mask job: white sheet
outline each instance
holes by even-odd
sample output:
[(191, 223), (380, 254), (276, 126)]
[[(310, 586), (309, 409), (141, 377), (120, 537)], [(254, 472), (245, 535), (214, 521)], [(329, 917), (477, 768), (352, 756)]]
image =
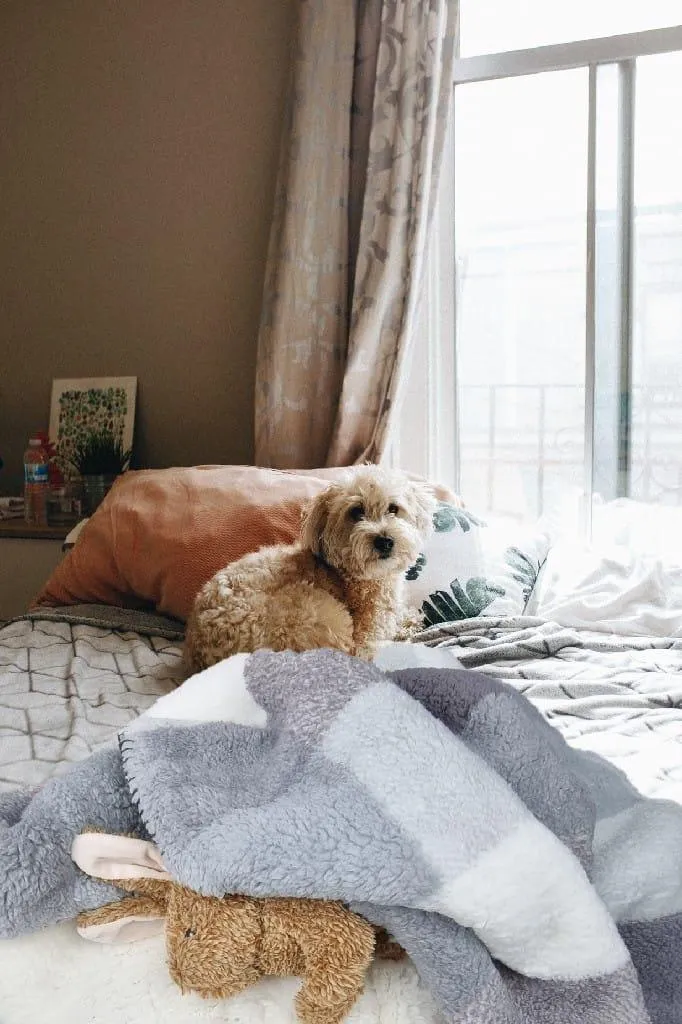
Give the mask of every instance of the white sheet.
[(526, 612), (563, 625), (632, 636), (682, 637), (682, 568), (660, 555), (644, 553), (624, 544), (608, 544), (585, 546), (571, 541), (559, 541), (551, 549)]
[(613, 543), (626, 546), (641, 555), (647, 555), (659, 557), (666, 568), (682, 568), (682, 506), (650, 504), (623, 498), (601, 505), (596, 505), (593, 512), (592, 541), (596, 548)]

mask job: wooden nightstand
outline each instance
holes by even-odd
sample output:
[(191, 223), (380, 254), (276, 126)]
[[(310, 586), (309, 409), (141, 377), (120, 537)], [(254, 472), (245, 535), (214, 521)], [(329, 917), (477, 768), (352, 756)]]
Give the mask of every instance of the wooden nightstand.
[(33, 527), (17, 519), (0, 521), (0, 621), (23, 614), (62, 557), (62, 545), (72, 526), (56, 527)]

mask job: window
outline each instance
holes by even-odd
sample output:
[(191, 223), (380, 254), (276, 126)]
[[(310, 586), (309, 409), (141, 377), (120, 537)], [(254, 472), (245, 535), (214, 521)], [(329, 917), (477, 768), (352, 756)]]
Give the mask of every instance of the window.
[(682, 505), (682, 133), (671, 126), (669, 118), (682, 106), (682, 52), (641, 59), (637, 62), (634, 169), (634, 250), (631, 433), (629, 494), (638, 498)]
[(421, 338), (407, 392), (396, 457), (408, 467), (438, 476), (457, 487), (474, 508), (517, 519), (529, 519), (570, 506), (588, 515), (593, 501), (626, 496), (682, 505), (682, 135), (676, 122), (682, 103), (682, 27), (667, 27), (680, 17), (680, 0), (585, 0), (562, 6), (534, 0), (510, 6), (506, 0), (461, 0), (461, 50), (466, 56), (456, 63), (453, 131), (443, 171)]
[(460, 487), (473, 507), (507, 515), (534, 514), (566, 490), (582, 467), (585, 441), (585, 406), (586, 200), (587, 120), (588, 72), (579, 69), (472, 84), (458, 92), (455, 126), (455, 237), (459, 291), (456, 325)]
[(466, 57), (616, 35), (678, 25), (680, 20), (680, 0), (571, 0), (567, 2), (551, 0), (460, 0), (460, 57)]

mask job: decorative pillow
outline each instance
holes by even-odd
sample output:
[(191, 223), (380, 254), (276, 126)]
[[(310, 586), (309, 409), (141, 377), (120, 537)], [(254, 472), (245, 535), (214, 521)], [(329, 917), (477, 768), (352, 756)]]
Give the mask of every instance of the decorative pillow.
[[(284, 471), (248, 466), (205, 466), (129, 472), (121, 476), (96, 512), (84, 526), (75, 546), (68, 552), (36, 599), (38, 605), (101, 603), (130, 607), (153, 607), (163, 613), (185, 620), (200, 587), (220, 568), (265, 545), (294, 542), (299, 533), (302, 507), (330, 483), (348, 471), (341, 468), (304, 471)], [(437, 497), (458, 501), (447, 489), (433, 487)]]
[(434, 516), (435, 531), (424, 552), (407, 574), (407, 598), (410, 606), (422, 610), (425, 626), (480, 616), (514, 616), (523, 614), (549, 549), (549, 538), (543, 533), (535, 534), (520, 527), (498, 524), (490, 525), (466, 509), (441, 501)]

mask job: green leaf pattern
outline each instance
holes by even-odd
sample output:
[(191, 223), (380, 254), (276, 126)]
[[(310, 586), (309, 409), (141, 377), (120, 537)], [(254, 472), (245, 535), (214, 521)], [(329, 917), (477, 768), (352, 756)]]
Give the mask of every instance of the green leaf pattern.
[[(472, 526), (485, 527), (486, 523), (466, 510), (455, 506), (449, 503), (440, 501), (433, 516), (433, 522), (434, 530), (438, 533), (450, 532), (458, 528), (464, 533), (470, 532)], [(407, 570), (404, 578), (408, 581), (413, 581), (418, 578), (427, 563), (427, 558), (422, 551), (414, 565)]]
[(537, 579), (542, 563), (537, 559), (530, 557), (515, 547), (510, 547), (506, 551), (504, 556), (505, 560), (512, 570), (511, 576), (521, 587), (525, 606), (527, 604)]
[(426, 557), (424, 553), (420, 553), (414, 565), (408, 569), (405, 575), (405, 579), (408, 581), (412, 581), (417, 580), (427, 562)]
[(433, 625), (445, 622), (477, 617), (498, 597), (504, 596), (506, 592), (504, 588), (481, 577), (472, 577), (466, 583), (464, 589), (457, 578), (450, 583), (450, 593), (440, 590), (429, 595), (429, 599), (422, 604), (422, 611), (426, 625)]
[[(544, 559), (517, 547), (498, 548), (491, 565), (491, 576), (477, 576), (452, 579), (447, 589), (434, 589), (440, 583), (438, 566), (434, 565), (434, 578), (429, 578), (429, 567), (425, 574), (420, 597), (427, 595), (420, 607), (426, 626), (478, 617), (499, 598), (507, 598), (507, 602), (518, 606), (523, 601), (524, 611), (536, 583)], [(479, 527), (487, 534), (485, 522), (467, 510), (441, 500), (433, 516), (434, 529), (439, 535), (454, 532), (467, 534)], [(421, 552), (416, 562), (406, 573), (406, 581), (418, 581), (430, 558)], [(489, 564), (485, 555), (481, 567), (485, 573)], [(455, 551), (458, 542), (453, 538)], [(449, 546), (449, 538), (443, 542)]]
[(109, 387), (64, 391), (59, 397), (59, 414), (57, 443), (60, 464), (67, 467), (72, 461), (77, 451), (93, 433), (107, 432), (111, 434), (116, 441), (122, 442), (125, 421), (128, 410), (128, 400), (125, 388), (119, 387)]
[(433, 517), (434, 529), (438, 532), (449, 532), (459, 527), (464, 533), (469, 532), (472, 526), (484, 527), (486, 524), (468, 511), (446, 502), (439, 502)]

